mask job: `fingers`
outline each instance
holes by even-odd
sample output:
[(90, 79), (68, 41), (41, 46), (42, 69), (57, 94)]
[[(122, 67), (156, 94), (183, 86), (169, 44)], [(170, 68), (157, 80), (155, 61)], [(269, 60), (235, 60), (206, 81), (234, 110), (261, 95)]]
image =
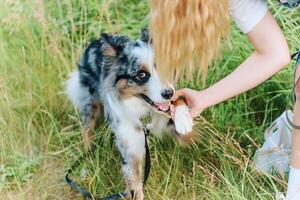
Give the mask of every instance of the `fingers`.
[(174, 120), (175, 114), (175, 107), (172, 103), (171, 105), (170, 108), (170, 114), (172, 119)]
[(185, 96), (185, 94), (186, 88), (182, 89), (176, 90), (174, 97), (173, 96), (172, 101), (176, 101), (180, 96)]

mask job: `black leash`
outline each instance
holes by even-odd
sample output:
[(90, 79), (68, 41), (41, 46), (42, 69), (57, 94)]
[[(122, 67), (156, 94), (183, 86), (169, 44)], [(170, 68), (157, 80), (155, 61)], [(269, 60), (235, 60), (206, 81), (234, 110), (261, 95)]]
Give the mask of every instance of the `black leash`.
[[(83, 195), (83, 196), (86, 200), (86, 198), (96, 200), (105, 200), (122, 199), (126, 198), (128, 194), (124, 192), (121, 192), (103, 197), (95, 197), (86, 189), (80, 186), (72, 180), (69, 176), (80, 164), (86, 155), (86, 153), (84, 153), (80, 158), (76, 160), (76, 162), (72, 165), (68, 171), (65, 176), (65, 180), (70, 187), (78, 192)], [(143, 185), (145, 185), (148, 179), (150, 172), (151, 165), (151, 161), (150, 152), (147, 140), (147, 136), (149, 135), (149, 130), (145, 127), (144, 126), (143, 130), (145, 137), (145, 157), (144, 176)], [(96, 146), (94, 146), (91, 150), (92, 154), (96, 149)], [(134, 191), (131, 191), (131, 195), (134, 194)]]
[[(296, 58), (296, 62), (294, 72), (294, 77), (292, 93), (293, 101), (294, 103), (296, 100), (296, 95), (295, 93), (296, 87), (300, 82), (300, 77), (298, 77), (297, 81), (296, 79), (296, 75), (297, 69), (300, 64), (300, 49), (298, 52), (294, 53), (291, 57), (291, 59)], [(286, 110), (286, 117), (288, 122), (292, 128), (296, 129), (300, 129), (300, 126), (293, 123), (292, 120), (291, 121), (288, 115), (288, 113)]]

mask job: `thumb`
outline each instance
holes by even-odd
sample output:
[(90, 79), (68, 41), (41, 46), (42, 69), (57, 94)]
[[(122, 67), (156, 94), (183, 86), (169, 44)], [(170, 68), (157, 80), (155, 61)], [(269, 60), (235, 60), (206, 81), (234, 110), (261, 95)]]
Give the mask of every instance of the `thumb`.
[(185, 91), (186, 89), (185, 88), (183, 89), (176, 90), (174, 97), (173, 96), (172, 101), (176, 101), (180, 96), (184, 96), (185, 95)]

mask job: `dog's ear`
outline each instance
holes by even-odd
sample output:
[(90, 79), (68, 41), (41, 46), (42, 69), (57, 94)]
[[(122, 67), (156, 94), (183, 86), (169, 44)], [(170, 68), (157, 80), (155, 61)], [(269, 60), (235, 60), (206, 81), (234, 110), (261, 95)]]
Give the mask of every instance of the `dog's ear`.
[(150, 43), (151, 45), (152, 41), (153, 40), (151, 40), (149, 32), (147, 28), (143, 28), (141, 29), (140, 40), (146, 43)]
[(127, 37), (123, 36), (112, 36), (106, 33), (101, 33), (101, 38), (105, 43), (105, 45), (103, 47), (103, 54), (107, 56), (116, 56), (120, 54), (123, 50), (125, 46), (125, 43), (129, 41)]

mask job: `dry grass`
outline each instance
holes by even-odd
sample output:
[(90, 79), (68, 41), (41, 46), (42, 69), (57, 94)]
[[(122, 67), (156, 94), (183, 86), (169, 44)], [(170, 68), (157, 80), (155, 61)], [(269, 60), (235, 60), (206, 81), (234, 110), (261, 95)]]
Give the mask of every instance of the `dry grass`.
[[(70, 104), (63, 92), (63, 83), (69, 72), (76, 68), (76, 63), (82, 51), (84, 44), (94, 37), (98, 37), (101, 31), (120, 32), (136, 38), (141, 27), (147, 24), (148, 1), (128, 0), (114, 0), (92, 1), (81, 0), (45, 1), (22, 1), (6, 0), (0, 2), (0, 172), (0, 199), (82, 199), (78, 195), (68, 188), (63, 179), (64, 172), (83, 151), (83, 146), (80, 136), (81, 127), (76, 111)], [(153, 165), (149, 181), (145, 191), (146, 199), (229, 199), (273, 199), (275, 191), (284, 191), (286, 186), (286, 177), (272, 177), (261, 174), (254, 170), (251, 161), (254, 151), (262, 142), (264, 128), (285, 109), (292, 79), (292, 69), (286, 69), (263, 85), (206, 111), (202, 114), (208, 121), (201, 117), (197, 123), (198, 140), (189, 148), (181, 148), (169, 140), (161, 141), (151, 137), (151, 148)], [(99, 148), (94, 159), (88, 157), (83, 163), (88, 170), (87, 178), (81, 182), (94, 193), (103, 195), (125, 189), (119, 167), (119, 158), (110, 132), (104, 124), (96, 130), (100, 133), (96, 137)], [(224, 46), (223, 58), (212, 67), (206, 83), (181, 81), (178, 85), (201, 89), (225, 76), (252, 51), (250, 45), (237, 29), (233, 28), (231, 33), (230, 42)], [(285, 10), (270, 1), (270, 7), (274, 9), (275, 17), (281, 25), (293, 51), (300, 46), (300, 18), (299, 9), (292, 12)]]

